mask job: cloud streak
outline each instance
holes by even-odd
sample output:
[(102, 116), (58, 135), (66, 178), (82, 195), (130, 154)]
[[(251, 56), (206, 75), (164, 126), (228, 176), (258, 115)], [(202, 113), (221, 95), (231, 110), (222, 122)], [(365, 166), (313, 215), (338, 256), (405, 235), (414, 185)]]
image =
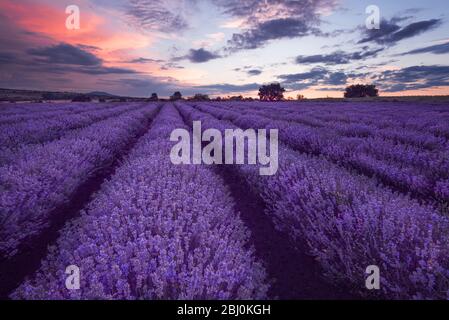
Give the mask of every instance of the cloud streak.
[(296, 38), (319, 33), (317, 29), (310, 27), (309, 23), (299, 19), (291, 18), (285, 18), (283, 19), (275, 19), (260, 23), (254, 28), (241, 33), (237, 33), (233, 34), (232, 39), (228, 41), (228, 51), (237, 51), (247, 49), (255, 49), (261, 47), (269, 41), (271, 40)]
[(256, 83), (251, 83), (247, 84), (240, 85), (228, 84), (215, 84), (199, 86), (195, 86), (193, 87), (199, 90), (205, 90), (214, 94), (220, 94), (232, 92), (238, 92), (255, 91), (259, 89), (260, 85)]
[(252, 70), (248, 70), (247, 73), (250, 76), (257, 76), (263, 73), (261, 72), (263, 71), (256, 69), (250, 69)]
[(440, 54), (438, 55), (444, 54), (448, 54), (449, 52), (449, 42), (445, 43), (421, 48), (409, 51), (402, 54), (400, 55), (424, 54), (425, 53)]
[(377, 81), (381, 86), (385, 88), (384, 91), (389, 92), (397, 92), (407, 90), (416, 90), (434, 87), (449, 86), (449, 66), (433, 65), (427, 66), (413, 66), (397, 70), (391, 70), (385, 71), (378, 77)]
[(298, 90), (306, 89), (312, 87), (322, 85), (329, 85), (333, 86), (344, 85), (347, 83), (348, 76), (343, 72), (334, 72), (322, 67), (316, 67), (307, 72), (292, 74), (283, 74), (278, 77), (283, 83), (291, 89)]
[(218, 54), (207, 50), (203, 48), (199, 48), (201, 49), (190, 49), (188, 53), (188, 54), (181, 56), (173, 57), (171, 60), (171, 64), (173, 65), (177, 62), (184, 60), (188, 60), (192, 63), (198, 64), (203, 63), (220, 58), (222, 56)]
[(52, 63), (59, 64), (64, 64), (86, 66), (97, 66), (101, 64), (102, 60), (97, 57), (93, 54), (79, 47), (77, 47), (64, 43), (60, 43), (60, 44), (42, 48), (34, 49), (30, 49), (26, 52), (29, 54), (38, 57), (40, 62), (52, 64)]
[(306, 56), (298, 56), (295, 60), (297, 64), (316, 64), (321, 63), (327, 65), (339, 65), (348, 64), (354, 61), (363, 60), (375, 57), (385, 49), (381, 48), (373, 50), (369, 50), (366, 46), (362, 51), (357, 51), (352, 53), (348, 53), (343, 51), (337, 51), (330, 54), (322, 54)]
[(394, 18), (390, 20), (383, 19), (380, 25), (380, 29), (373, 29), (371, 30), (364, 28), (364, 38), (359, 41), (359, 44), (362, 43), (374, 42), (381, 45), (393, 45), (405, 39), (411, 38), (436, 28), (442, 24), (441, 19), (437, 19), (425, 20), (417, 22), (412, 23), (402, 27), (397, 24), (398, 19)]
[(215, 53), (208, 51), (203, 48), (202, 48), (195, 50), (196, 49), (191, 49), (189, 53), (186, 57), (190, 62), (195, 63), (204, 63), (209, 61), (212, 60), (220, 58), (221, 56)]

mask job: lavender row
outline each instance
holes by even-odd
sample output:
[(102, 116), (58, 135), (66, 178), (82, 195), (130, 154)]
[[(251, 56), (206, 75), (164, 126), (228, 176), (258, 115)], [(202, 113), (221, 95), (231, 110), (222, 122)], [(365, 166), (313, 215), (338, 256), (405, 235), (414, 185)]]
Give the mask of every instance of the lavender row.
[[(314, 116), (318, 119), (330, 122), (352, 122), (356, 121), (362, 124), (379, 130), (380, 129), (390, 128), (402, 131), (407, 131), (417, 135), (422, 134), (426, 135), (431, 134), (436, 137), (445, 139), (447, 142), (449, 139), (449, 128), (447, 124), (449, 120), (449, 116), (444, 116), (441, 112), (428, 110), (428, 112), (402, 115), (396, 116), (392, 114), (387, 117), (370, 117), (362, 116), (355, 112), (350, 114), (340, 115), (333, 114), (325, 115), (315, 114)], [(396, 114), (401, 112), (401, 110), (395, 110)], [(417, 109), (411, 108), (414, 112)]]
[[(432, 207), (422, 205), (406, 196), (395, 193), (378, 185), (376, 181), (344, 169), (324, 159), (301, 154), (281, 145), (279, 152), (279, 172), (271, 177), (260, 176), (257, 166), (246, 165), (234, 167), (238, 174), (263, 198), (267, 205), (266, 213), (272, 218), (278, 229), (287, 234), (298, 247), (307, 246), (309, 252), (321, 266), (325, 275), (330, 282), (350, 288), (361, 295), (369, 296), (370, 292), (365, 287), (365, 271), (368, 266), (375, 265), (380, 268), (381, 280), (381, 289), (378, 294), (383, 298), (400, 299), (449, 299), (449, 240), (447, 236), (449, 229), (449, 219), (435, 211)], [(182, 104), (178, 108), (189, 121), (202, 121), (202, 129), (214, 128), (222, 131), (236, 127), (231, 123), (219, 120), (208, 114)]]
[(444, 137), (447, 141), (449, 138), (449, 128), (447, 124), (449, 117), (448, 107), (444, 105), (418, 104), (409, 103), (405, 104), (386, 104), (383, 111), (375, 106), (365, 106), (357, 105), (341, 114), (338, 114), (329, 110), (326, 112), (313, 114), (316, 118), (336, 122), (340, 121), (343, 122), (353, 121), (355, 118), (360, 123), (373, 126), (379, 129), (392, 128), (407, 131), (412, 131), (416, 134), (422, 133), (427, 134), (431, 133), (437, 137)]
[[(430, 117), (434, 122), (438, 121), (436, 125), (441, 131), (438, 137), (428, 130), (422, 131), (409, 129), (399, 126), (378, 125), (363, 123), (363, 118), (361, 110), (368, 107), (362, 107), (350, 117), (346, 117), (346, 121), (331, 120), (336, 112), (338, 111), (337, 120), (339, 116), (346, 115), (346, 110), (341, 107), (332, 109), (327, 104), (326, 108), (312, 109), (310, 107), (304, 110), (299, 109), (286, 112), (279, 111), (279, 108), (271, 107), (265, 104), (264, 108), (245, 107), (236, 105), (232, 107), (228, 107), (228, 110), (237, 109), (241, 112), (247, 112), (254, 113), (277, 120), (293, 122), (298, 122), (299, 124), (319, 129), (325, 129), (329, 132), (333, 130), (334, 134), (344, 137), (357, 137), (364, 138), (371, 137), (388, 141), (393, 144), (404, 145), (405, 149), (411, 146), (429, 153), (441, 151), (447, 151), (449, 143), (445, 136), (444, 129), (449, 135), (449, 127), (446, 121), (441, 121), (441, 116), (436, 116), (430, 111)], [(328, 120), (320, 120), (322, 113), (329, 113), (333, 116)], [(402, 109), (396, 109), (396, 114), (400, 114)], [(382, 116), (378, 115), (378, 122), (382, 121)], [(375, 108), (369, 112), (377, 114)], [(419, 120), (423, 121), (423, 115), (428, 113), (423, 113)], [(393, 105), (389, 109), (395, 109)]]
[[(310, 125), (321, 127), (339, 123), (348, 125), (353, 124), (360, 125), (361, 134), (363, 134), (363, 129), (368, 128), (373, 132), (382, 130), (385, 137), (395, 139), (405, 143), (410, 142), (416, 145), (421, 145), (430, 149), (444, 141), (449, 140), (449, 125), (448, 127), (449, 113), (447, 107), (443, 105), (434, 106), (430, 104), (364, 104), (336, 105), (309, 103), (305, 105), (301, 104), (296, 104), (281, 108), (282, 104), (277, 103), (273, 105), (265, 103), (263, 110), (268, 110), (275, 117), (279, 115), (296, 118), (300, 121), (307, 121)], [(225, 106), (232, 107), (240, 106), (248, 108), (253, 108), (260, 112), (260, 108), (254, 108), (252, 104), (233, 105), (225, 104)], [(402, 134), (407, 131), (408, 137)], [(354, 133), (357, 133), (356, 128), (354, 128)]]
[[(67, 116), (71, 114), (79, 114), (109, 108), (113, 105), (109, 104), (94, 104), (81, 103), (77, 104), (68, 104), (63, 107), (55, 108), (49, 110), (43, 109), (38, 112), (27, 113), (15, 115), (0, 116), (0, 125), (10, 125), (22, 123), (29, 121), (43, 120), (60, 117), (61, 116)], [(41, 108), (37, 104), (36, 109)]]
[[(292, 122), (317, 130), (325, 131), (336, 138), (347, 139), (371, 139), (381, 141), (383, 145), (388, 144), (394, 146), (390, 152), (394, 152), (398, 148), (410, 150), (414, 153), (417, 153), (418, 161), (420, 157), (441, 157), (440, 154), (447, 156), (448, 144), (444, 138), (431, 135), (420, 132), (412, 132), (399, 128), (379, 128), (362, 124), (356, 117), (347, 122), (340, 123), (320, 121), (310, 116), (304, 116), (299, 110), (295, 112), (293, 111), (287, 114), (282, 115), (270, 108), (266, 109), (264, 108), (255, 110), (251, 108), (246, 109), (239, 106), (235, 106), (226, 110), (231, 111), (239, 111), (238, 117), (242, 113), (252, 115), (256, 114), (271, 120), (276, 120)], [(320, 111), (314, 110), (310, 113), (316, 116)], [(400, 151), (393, 156), (400, 156)], [(405, 159), (400, 158), (401, 162)]]
[(56, 118), (51, 119), (41, 119), (29, 121), (15, 125), (6, 125), (0, 126), (0, 140), (1, 148), (0, 155), (4, 152), (15, 151), (21, 146), (24, 145), (41, 143), (59, 138), (67, 131), (87, 126), (97, 121), (105, 119), (109, 117), (117, 116), (133, 109), (137, 106), (131, 105), (122, 105), (109, 109), (109, 108), (93, 111), (86, 112), (81, 114), (70, 114), (62, 115)]
[(48, 223), (53, 210), (66, 202), (82, 183), (94, 175), (96, 170), (100, 169), (112, 161), (125, 146), (147, 125), (148, 121), (156, 112), (156, 106), (145, 106), (137, 110), (111, 119), (98, 122), (86, 128), (81, 129), (64, 138), (36, 147), (25, 157), (12, 164), (0, 167), (0, 255), (9, 258), (17, 254), (19, 246), (31, 236), (37, 235)]
[(324, 130), (310, 129), (289, 123), (273, 122), (252, 116), (254, 117), (235, 117), (235, 123), (240, 126), (247, 127), (268, 125), (280, 128), (282, 138), (287, 144), (300, 151), (318, 155), (322, 155), (335, 162), (349, 167), (369, 176), (375, 176), (383, 183), (405, 193), (411, 192), (416, 196), (431, 201), (436, 198), (439, 206), (449, 201), (446, 192), (442, 191), (442, 187), (448, 179), (449, 171), (449, 154), (447, 150), (440, 152), (420, 152), (412, 147), (403, 148), (399, 145), (395, 145), (381, 139), (359, 138), (339, 138)]
[[(56, 244), (42, 263), (41, 269), (29, 280), (23, 283), (11, 297), (15, 299), (261, 299), (266, 298), (267, 287), (264, 268), (254, 259), (252, 249), (247, 249), (248, 233), (234, 208), (234, 203), (222, 180), (206, 167), (178, 166), (171, 164), (169, 154), (173, 144), (168, 140), (173, 129), (186, 127), (173, 105), (166, 105), (153, 123), (152, 128), (140, 141), (113, 177), (103, 185), (101, 190), (80, 217), (66, 226)], [(65, 268), (69, 265), (77, 265), (81, 272), (81, 289), (69, 291), (65, 287)]]
[(275, 128), (279, 129), (281, 140), (296, 150), (318, 156), (324, 156), (338, 164), (354, 169), (363, 174), (376, 177), (384, 184), (390, 186), (403, 193), (412, 193), (413, 195), (431, 202), (437, 199), (438, 205), (449, 201), (445, 191), (441, 192), (441, 187), (449, 178), (449, 152), (433, 153), (415, 153), (416, 150), (393, 145), (381, 139), (367, 138), (346, 138), (336, 137), (332, 132), (328, 132), (324, 129), (320, 130), (306, 127), (285, 121), (271, 121), (267, 118), (255, 115), (249, 116), (242, 116), (235, 112), (217, 109), (211, 106), (199, 105), (196, 107), (223, 119), (229, 120), (243, 128)]
[(50, 111), (58, 109), (69, 108), (74, 104), (70, 103), (42, 103), (44, 104), (36, 103), (31, 103), (27, 102), (27, 103), (6, 104), (6, 103), (0, 104), (0, 116), (20, 115)]
[[(12, 135), (10, 142), (14, 141), (9, 147), (7, 145), (0, 147), (0, 166), (7, 165), (24, 158), (32, 159), (30, 157), (33, 153), (35, 149), (41, 148), (41, 144), (49, 143), (57, 139), (76, 136), (79, 130), (101, 121), (116, 117), (127, 112), (134, 110), (141, 105), (121, 105), (121, 106), (95, 112), (87, 113), (84, 115), (67, 116), (56, 121), (50, 121), (53, 127), (49, 128), (46, 123), (42, 124), (39, 121), (35, 122), (33, 127), (23, 129), (23, 131), (17, 128), (16, 136)], [(15, 133), (11, 129), (9, 133)]]
[[(265, 116), (259, 116), (253, 115), (243, 116), (237, 112), (217, 109), (211, 106), (200, 106), (196, 106), (204, 111), (209, 112), (221, 119), (229, 120), (244, 128), (258, 127), (262, 128), (269, 127), (279, 129), (281, 138), (285, 142), (300, 151), (318, 155), (323, 155), (337, 162), (345, 164), (351, 164), (370, 175), (376, 174), (383, 178), (387, 184), (392, 184), (407, 192), (410, 189), (419, 193), (434, 189), (426, 175), (437, 179), (448, 172), (446, 168), (448, 163), (443, 156), (428, 153), (428, 159), (425, 155), (415, 156), (414, 151), (407, 148), (402, 149), (380, 139), (358, 138), (342, 138), (337, 136), (332, 132), (310, 128), (284, 121), (274, 121)], [(411, 180), (410, 177), (418, 176)], [(404, 161), (408, 166), (404, 167)], [(428, 170), (436, 170), (433, 172)]]

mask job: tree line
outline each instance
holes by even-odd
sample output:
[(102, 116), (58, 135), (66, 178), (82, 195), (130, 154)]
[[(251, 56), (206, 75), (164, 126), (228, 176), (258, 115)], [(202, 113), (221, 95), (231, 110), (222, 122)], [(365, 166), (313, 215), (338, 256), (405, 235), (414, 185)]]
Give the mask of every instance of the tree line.
[[(252, 101), (256, 100), (265, 101), (279, 101), (292, 100), (291, 98), (287, 99), (284, 96), (285, 90), (280, 83), (273, 83), (261, 86), (258, 93), (259, 99), (246, 98), (241, 95), (237, 96), (232, 96), (211, 98), (205, 94), (195, 94), (194, 96), (185, 98), (182, 96), (181, 92), (177, 91), (168, 99), (171, 101), (185, 100), (190, 101)], [(358, 98), (375, 97), (379, 96), (379, 91), (375, 85), (369, 85), (358, 84), (349, 86), (345, 89), (344, 96), (346, 98)], [(157, 93), (152, 93), (149, 99), (151, 101), (163, 101), (167, 99), (159, 99)], [(295, 100), (303, 100), (306, 98), (302, 95), (298, 94)]]

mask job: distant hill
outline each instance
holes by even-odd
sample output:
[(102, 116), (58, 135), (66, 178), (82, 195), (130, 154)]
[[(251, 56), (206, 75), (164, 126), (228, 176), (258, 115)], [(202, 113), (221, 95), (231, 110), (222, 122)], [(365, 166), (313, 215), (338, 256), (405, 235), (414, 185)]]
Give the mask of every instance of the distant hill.
[(94, 92), (86, 93), (85, 95), (93, 97), (106, 97), (113, 98), (120, 97), (106, 92), (96, 91), (92, 91)]
[(83, 96), (87, 96), (93, 99), (116, 99), (121, 97), (106, 92), (96, 91), (88, 93), (68, 92), (41, 91), (37, 90), (8, 89), (0, 88), (0, 101), (27, 101), (50, 100), (71, 100), (76, 97)]

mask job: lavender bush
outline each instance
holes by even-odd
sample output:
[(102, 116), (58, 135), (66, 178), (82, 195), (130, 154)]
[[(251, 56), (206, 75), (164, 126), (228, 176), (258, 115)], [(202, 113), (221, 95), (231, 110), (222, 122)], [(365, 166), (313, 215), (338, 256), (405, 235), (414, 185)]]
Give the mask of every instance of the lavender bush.
[(22, 103), (18, 104), (6, 104), (1, 106), (0, 111), (0, 118), (3, 118), (11, 116), (23, 117), (27, 118), (31, 117), (35, 117), (42, 113), (42, 114), (68, 111), (71, 112), (75, 112), (76, 110), (93, 107), (91, 103), (44, 103), (40, 104), (32, 103)]
[(29, 110), (32, 108), (20, 107), (21, 112), (11, 113), (4, 113), (0, 112), (0, 125), (7, 124), (11, 125), (30, 120), (43, 120), (65, 116), (77, 114), (87, 113), (93, 111), (105, 109), (113, 107), (113, 105), (109, 104), (100, 104), (98, 105), (86, 103), (72, 103), (68, 104), (43, 104), (37, 108), (34, 104), (34, 110)]

